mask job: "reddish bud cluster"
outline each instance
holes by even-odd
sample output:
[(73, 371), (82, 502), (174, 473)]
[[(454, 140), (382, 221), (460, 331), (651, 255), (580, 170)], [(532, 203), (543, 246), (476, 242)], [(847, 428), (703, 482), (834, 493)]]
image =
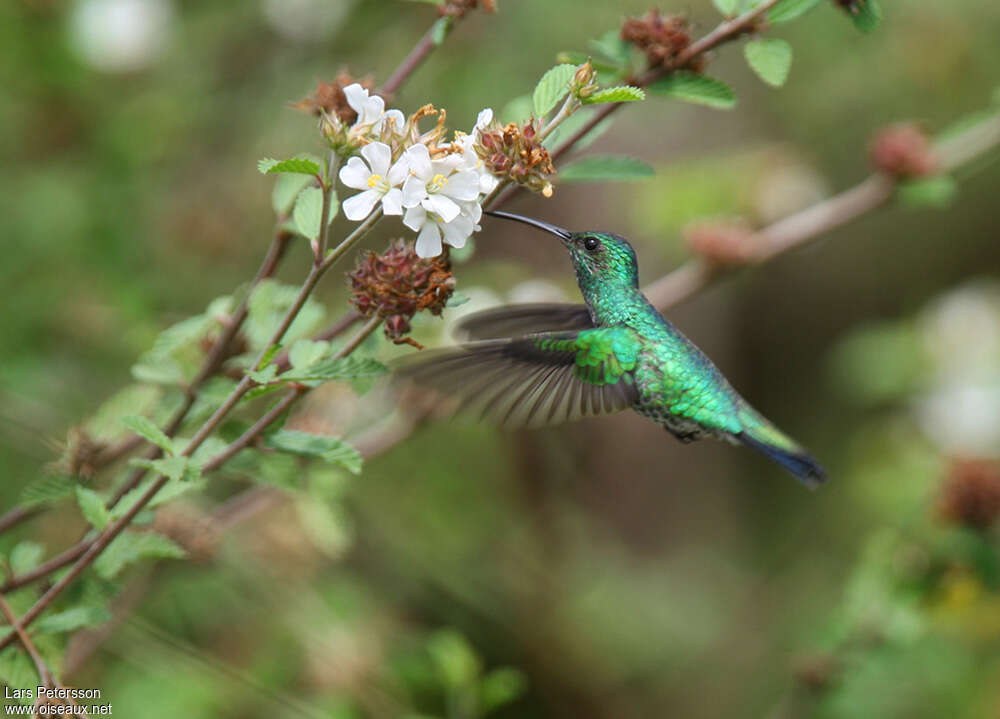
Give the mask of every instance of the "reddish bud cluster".
[(939, 164), (931, 143), (926, 134), (914, 124), (897, 124), (883, 129), (876, 136), (871, 145), (870, 152), (871, 162), (875, 168), (894, 177), (906, 179), (922, 177), (932, 174), (938, 170)]
[(745, 265), (752, 257), (753, 250), (752, 241), (753, 231), (743, 222), (716, 222), (704, 222), (691, 225), (684, 230), (684, 239), (691, 251), (716, 265), (725, 266)]
[(496, 13), (496, 0), (447, 0), (439, 6), (439, 14), (442, 16), (448, 16), (456, 19), (460, 19), (468, 12), (475, 9), (481, 5), (482, 9), (490, 13)]
[(325, 114), (335, 116), (343, 123), (349, 125), (354, 123), (357, 118), (357, 113), (348, 103), (342, 88), (357, 82), (370, 91), (375, 87), (371, 76), (358, 80), (345, 71), (341, 71), (332, 82), (319, 82), (316, 91), (308, 97), (292, 105), (295, 108), (319, 116)]
[(508, 178), (519, 184), (550, 197), (553, 187), (546, 177), (556, 172), (549, 153), (542, 145), (538, 136), (538, 126), (534, 120), (530, 120), (521, 125), (510, 123), (503, 127), (491, 127), (481, 131), (479, 140), (475, 147), (477, 153), (491, 172), (495, 175)]
[(939, 516), (952, 523), (980, 530), (986, 530), (1000, 519), (1000, 461), (961, 459), (953, 462), (943, 486), (938, 504)]
[(859, 13), (866, 0), (834, 0), (835, 5), (840, 7), (850, 14), (855, 14)]
[(413, 244), (395, 241), (382, 255), (368, 250), (360, 256), (357, 268), (348, 274), (352, 295), (350, 302), (364, 316), (377, 315), (385, 320), (384, 328), (386, 336), (397, 343), (408, 343), (420, 347), (413, 340), (403, 337), (410, 332), (410, 320), (418, 311), (425, 310), (439, 316), (454, 291), (455, 283), (447, 253), (431, 258), (421, 258), (416, 255)]
[[(645, 54), (650, 68), (658, 67), (668, 64), (692, 42), (687, 20), (679, 16), (671, 16), (663, 17), (657, 9), (651, 9), (641, 18), (628, 18), (623, 21), (620, 36), (622, 40), (633, 45)], [(702, 70), (700, 58), (693, 61), (691, 69), (698, 71)]]

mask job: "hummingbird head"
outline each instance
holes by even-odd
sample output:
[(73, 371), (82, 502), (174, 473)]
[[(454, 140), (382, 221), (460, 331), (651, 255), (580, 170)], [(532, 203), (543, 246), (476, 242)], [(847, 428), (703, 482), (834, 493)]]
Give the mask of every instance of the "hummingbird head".
[(595, 283), (622, 283), (634, 287), (638, 287), (638, 275), (636, 255), (629, 242), (624, 238), (616, 234), (596, 231), (572, 232), (548, 223), (516, 214), (498, 211), (485, 211), (492, 216), (516, 221), (536, 227), (560, 238), (570, 254), (580, 286)]

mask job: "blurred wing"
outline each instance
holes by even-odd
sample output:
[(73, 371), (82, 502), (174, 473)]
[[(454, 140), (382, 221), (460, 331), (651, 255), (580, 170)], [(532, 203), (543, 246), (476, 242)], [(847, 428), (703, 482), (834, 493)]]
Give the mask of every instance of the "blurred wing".
[(545, 332), (563, 332), (590, 329), (594, 327), (586, 305), (577, 304), (536, 303), (538, 304), (521, 304), (494, 308), (470, 314), (459, 321), (456, 328), (456, 334), (463, 339), (476, 340), (517, 337)]
[(459, 408), (476, 410), (485, 418), (509, 428), (553, 424), (589, 416), (616, 412), (632, 406), (638, 397), (633, 375), (640, 344), (631, 329), (605, 328), (579, 332), (545, 333), (515, 339), (474, 342), (454, 349), (421, 352), (397, 368), (397, 374), (460, 400)]

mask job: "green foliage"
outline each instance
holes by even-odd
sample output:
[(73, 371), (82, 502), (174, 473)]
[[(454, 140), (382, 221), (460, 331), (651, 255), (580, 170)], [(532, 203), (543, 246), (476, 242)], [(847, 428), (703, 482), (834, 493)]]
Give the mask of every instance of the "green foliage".
[[(169, 502), (183, 495), (204, 489), (205, 484), (201, 477), (193, 476), (182, 476), (178, 478), (171, 478), (144, 507), (148, 509), (153, 509)], [(152, 478), (148, 478), (123, 496), (110, 512), (110, 519), (116, 520), (131, 510), (156, 480)]]
[(854, 10), (850, 12), (851, 20), (858, 29), (866, 33), (872, 32), (879, 24), (882, 18), (882, 11), (880, 0), (856, 0)]
[(267, 446), (280, 451), (302, 456), (319, 458), (324, 461), (339, 465), (355, 474), (360, 474), (362, 463), (362, 457), (358, 451), (342, 440), (332, 436), (315, 434), (294, 430), (286, 430), (282, 429), (269, 435), (266, 441)]
[(606, 32), (596, 39), (590, 42), (591, 48), (605, 57), (612, 62), (614, 66), (620, 68), (624, 67), (629, 64), (631, 50), (629, 44), (622, 40), (618, 29), (613, 29)]
[(779, 24), (793, 20), (805, 14), (821, 3), (823, 0), (782, 0), (767, 13), (767, 18), (770, 23)]
[(113, 441), (122, 436), (123, 430), (120, 420), (124, 415), (141, 415), (148, 416), (153, 413), (163, 396), (163, 390), (155, 385), (143, 384), (130, 384), (105, 401), (84, 426), (90, 437), (96, 440)]
[(593, 155), (578, 160), (560, 169), (559, 178), (564, 182), (597, 182), (642, 180), (653, 176), (655, 172), (652, 167), (638, 159), (626, 156), (606, 155)]
[[(8, 687), (15, 689), (22, 689), (33, 688), (38, 685), (39, 677), (31, 661), (26, 652), (22, 650), (19, 644), (16, 643), (0, 651), (0, 680)], [(29, 705), (33, 704), (33, 699), (19, 699), (20, 703)]]
[(792, 63), (793, 53), (791, 45), (786, 41), (779, 39), (763, 39), (747, 42), (744, 47), (744, 54), (749, 65), (762, 81), (774, 87), (781, 87), (787, 80)]
[(437, 46), (442, 44), (453, 26), (453, 18), (450, 16), (443, 16), (436, 21), (432, 27), (432, 42)]
[(31, 571), (39, 565), (44, 555), (44, 548), (40, 544), (30, 541), (21, 541), (12, 548), (8, 560), (8, 565), (13, 576), (19, 576)]
[(283, 173), (298, 174), (302, 174), (317, 177), (321, 174), (322, 169), (319, 163), (313, 159), (307, 156), (300, 156), (283, 160), (276, 160), (267, 158), (263, 159), (258, 162), (258, 170), (263, 174), (279, 174)]
[(736, 98), (732, 89), (724, 82), (707, 76), (687, 71), (677, 71), (652, 83), (646, 88), (648, 93), (661, 95), (718, 109), (733, 109), (736, 104)]
[(67, 498), (73, 494), (77, 485), (71, 478), (61, 475), (44, 475), (29, 482), (22, 490), (19, 501), (22, 506), (31, 507), (53, 503)]
[(284, 217), (290, 213), (300, 192), (307, 187), (313, 184), (314, 180), (309, 176), (294, 174), (283, 174), (277, 178), (272, 191), (272, 208), (277, 216)]
[(530, 118), (534, 109), (533, 101), (531, 95), (522, 95), (514, 98), (505, 105), (498, 114), (498, 116), (501, 122), (524, 122)]
[(743, 0), (713, 0), (713, 3), (717, 10), (725, 17), (734, 17), (738, 12)]
[(102, 530), (106, 527), (110, 520), (110, 515), (105, 506), (104, 500), (94, 491), (88, 488), (80, 487), (76, 487), (76, 493), (78, 502), (81, 512), (88, 523), (98, 530)]
[(471, 683), (479, 674), (481, 670), (481, 665), (478, 658), (465, 637), (455, 631), (444, 630), (434, 634), (427, 642), (427, 650), (445, 686), (451, 689), (455, 689)]
[[(267, 346), (276, 329), (298, 295), (299, 287), (282, 284), (270, 278), (259, 283), (249, 298), (248, 307), (249, 312), (244, 331), (253, 349), (259, 351)], [(318, 328), (325, 315), (325, 311), (322, 305), (311, 297), (305, 304), (286, 334), (284, 341), (286, 345)]]
[(603, 89), (596, 92), (582, 101), (585, 104), (615, 103), (624, 102), (635, 102), (644, 100), (646, 96), (644, 91), (640, 88), (629, 86), (619, 86), (617, 87)]
[(480, 702), (484, 712), (489, 713), (506, 705), (516, 700), (527, 690), (528, 684), (526, 677), (521, 671), (508, 667), (502, 667), (491, 672), (482, 679), (480, 685)]
[[(306, 187), (297, 196), (293, 211), (293, 219), (297, 232), (309, 240), (317, 240), (320, 233), (323, 199), (323, 190), (317, 187)], [(331, 205), (329, 213), (328, 222), (332, 222), (337, 213), (338, 205), (336, 194), (331, 192)]]
[(114, 578), (128, 565), (143, 559), (183, 558), (186, 553), (182, 548), (165, 536), (149, 531), (124, 531), (115, 538), (95, 561), (93, 567), (100, 578), (109, 580)]
[(542, 77), (535, 88), (532, 97), (534, 112), (536, 116), (541, 117), (546, 116), (569, 91), (569, 84), (577, 68), (568, 64), (559, 64), (548, 70)]
[(141, 356), (132, 369), (132, 374), (137, 380), (154, 384), (175, 385), (184, 383), (194, 376), (205, 357), (198, 343), (219, 327), (218, 317), (232, 312), (232, 299), (226, 295), (212, 301), (203, 314), (193, 316), (166, 329), (155, 340), (152, 348)]
[(349, 356), (342, 358), (332, 358), (313, 365), (309, 365), (301, 369), (295, 368), (281, 375), (282, 380), (303, 382), (353, 379), (361, 377), (373, 377), (383, 374), (388, 371), (385, 365), (370, 357), (361, 357)]
[(111, 615), (106, 608), (91, 606), (78, 606), (59, 612), (43, 616), (33, 626), (33, 630), (38, 633), (60, 633), (71, 632), (84, 627), (92, 626), (111, 620)]
[(150, 420), (146, 417), (135, 415), (130, 415), (121, 418), (121, 423), (128, 428), (151, 443), (159, 447), (167, 454), (173, 454), (174, 450), (173, 441), (165, 434)]
[(295, 342), (289, 349), (289, 361), (293, 370), (301, 370), (315, 364), (329, 354), (331, 346), (328, 341), (316, 341), (306, 338), (302, 338)]
[(897, 197), (902, 204), (915, 208), (945, 209), (951, 206), (958, 194), (958, 186), (954, 178), (948, 175), (936, 175), (929, 177), (905, 181), (899, 184), (896, 191)]
[(268, 385), (276, 379), (278, 371), (278, 367), (272, 363), (259, 370), (247, 370), (247, 375), (251, 380), (259, 385)]
[(134, 458), (129, 462), (134, 466), (144, 467), (176, 481), (194, 482), (200, 478), (201, 469), (199, 465), (186, 456), (177, 455), (160, 459), (150, 460), (143, 458)]

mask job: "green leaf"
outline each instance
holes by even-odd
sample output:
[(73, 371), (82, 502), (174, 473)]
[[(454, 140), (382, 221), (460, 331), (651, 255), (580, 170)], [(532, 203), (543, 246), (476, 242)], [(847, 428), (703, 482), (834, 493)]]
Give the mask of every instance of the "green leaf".
[(527, 679), (521, 671), (508, 667), (501, 667), (487, 674), (480, 683), (480, 701), (485, 714), (489, 714), (503, 706), (512, 702), (524, 694), (528, 686)]
[(248, 370), (246, 374), (251, 380), (260, 385), (267, 385), (274, 381), (277, 376), (278, 369), (277, 365), (270, 364), (259, 370)]
[(713, 0), (713, 3), (719, 12), (725, 17), (731, 17), (736, 15), (742, 0)]
[(134, 458), (130, 461), (130, 465), (144, 467), (174, 480), (194, 481), (200, 477), (200, 467), (185, 456), (175, 456), (154, 460), (150, 460), (143, 458)]
[(624, 66), (628, 64), (630, 57), (630, 45), (620, 38), (620, 29), (613, 29), (604, 33), (597, 39), (590, 41), (591, 48), (598, 52), (613, 62), (618, 67)]
[(330, 343), (326, 341), (316, 341), (304, 338), (298, 340), (291, 346), (288, 357), (292, 368), (295, 370), (301, 370), (316, 363), (329, 353), (330, 349)]
[(313, 160), (306, 157), (295, 157), (279, 161), (266, 158), (258, 161), (258, 170), (264, 174), (273, 174), (284, 173), (301, 174), (313, 176), (319, 176), (321, 172), (321, 168), (319, 164)]
[[(16, 643), (0, 652), (0, 680), (9, 687), (16, 689), (34, 688), (38, 685), (39, 677), (31, 660), (18, 644)], [(34, 698), (14, 698), (7, 700), (30, 706), (34, 703)], [(13, 703), (7, 706), (13, 707)], [(30, 712), (25, 716), (31, 716)]]
[(120, 418), (121, 423), (146, 440), (160, 447), (166, 454), (173, 454), (173, 444), (171, 439), (165, 434), (149, 419), (145, 417), (137, 415), (131, 415)]
[(266, 367), (278, 355), (282, 348), (282, 343), (275, 343), (268, 347), (268, 348), (261, 356), (258, 364), (262, 367)]
[(765, 39), (747, 42), (744, 48), (745, 57), (749, 65), (762, 81), (774, 87), (781, 87), (787, 81), (793, 58), (792, 46), (786, 41), (779, 39)]
[(956, 181), (950, 175), (937, 175), (931, 177), (916, 179), (900, 183), (897, 188), (897, 196), (900, 202), (908, 206), (916, 208), (924, 208), (943, 209), (949, 207), (953, 202), (958, 193), (958, 187)]
[(498, 116), (501, 122), (523, 122), (529, 119), (532, 114), (533, 108), (533, 103), (530, 95), (523, 95), (514, 98), (503, 107)]
[[(145, 509), (152, 509), (167, 503), (185, 494), (204, 488), (204, 482), (199, 478), (182, 479), (170, 479), (145, 506)], [(155, 481), (155, 478), (149, 478), (125, 494), (110, 512), (111, 519), (116, 520), (128, 512), (141, 498)], [(211, 448), (213, 454), (225, 448), (225, 443), (219, 440)], [(193, 459), (188, 466), (198, 466)], [(203, 447), (216, 438), (211, 438)]]
[(70, 496), (75, 492), (76, 483), (68, 477), (60, 475), (51, 475), (38, 477), (27, 484), (22, 490), (20, 496), (20, 504), (31, 507), (57, 502)]
[(466, 638), (457, 632), (449, 629), (437, 632), (428, 640), (427, 649), (442, 681), (445, 686), (453, 690), (467, 685), (477, 678), (481, 670), (481, 663)]
[(435, 46), (439, 46), (443, 43), (453, 24), (453, 18), (450, 16), (443, 16), (436, 21), (432, 27), (432, 41)]
[(28, 541), (22, 541), (13, 547), (10, 553), (8, 561), (11, 572), (15, 576), (22, 575), (36, 568), (40, 563), (44, 554), (44, 548), (39, 543)]
[(652, 167), (638, 159), (626, 156), (604, 155), (595, 155), (583, 158), (560, 169), (558, 178), (564, 182), (611, 181), (626, 181), (646, 179), (654, 175), (655, 171)]
[(268, 436), (265, 443), (269, 447), (285, 452), (298, 455), (318, 458), (341, 466), (355, 474), (361, 473), (362, 457), (358, 451), (342, 440), (332, 436), (313, 434), (295, 430), (286, 430), (282, 429)]
[(718, 109), (730, 109), (736, 106), (736, 97), (731, 88), (723, 82), (713, 78), (688, 71), (677, 71), (666, 77), (656, 81), (647, 87), (647, 92), (672, 97), (680, 100), (704, 105)]
[(361, 377), (381, 375), (388, 371), (385, 365), (371, 358), (362, 358), (351, 356), (344, 358), (333, 358), (305, 368), (301, 370), (296, 369), (290, 370), (281, 376), (282, 380), (303, 382), (312, 381), (324, 381), (350, 379)]
[(318, 238), (320, 230), (323, 199), (323, 191), (317, 187), (307, 187), (298, 194), (293, 211), (293, 219), (299, 233), (308, 239), (314, 240)]
[(142, 559), (151, 558), (182, 558), (187, 554), (181, 547), (165, 536), (151, 532), (136, 532), (126, 531), (114, 539), (94, 563), (94, 568), (98, 575), (105, 579), (111, 579), (118, 575), (126, 566)]
[(600, 90), (581, 101), (585, 104), (614, 103), (643, 101), (646, 96), (644, 91), (640, 88), (629, 86), (619, 86)]
[(110, 520), (110, 515), (106, 507), (103, 499), (94, 491), (88, 488), (76, 487), (76, 493), (79, 506), (84, 517), (95, 529), (102, 530), (106, 527)]
[(879, 24), (882, 18), (882, 9), (879, 0), (855, 0), (855, 5), (853, 10), (849, 10), (852, 21), (857, 28), (863, 32), (868, 33), (873, 31)]
[(463, 305), (470, 301), (471, 298), (464, 294), (459, 292), (453, 292), (446, 303), (446, 307), (451, 308)]
[(575, 73), (577, 68), (568, 64), (559, 64), (548, 70), (542, 77), (533, 92), (533, 104), (535, 116), (542, 117), (549, 113), (569, 90), (569, 84)]
[(283, 174), (276, 180), (272, 193), (272, 206), (276, 214), (280, 217), (285, 217), (290, 213), (299, 194), (306, 187), (314, 183), (314, 178), (305, 175), (289, 174)]
[(767, 15), (768, 22), (778, 24), (790, 21), (804, 15), (818, 5), (823, 0), (782, 0), (769, 11)]
[(74, 631), (83, 627), (99, 624), (111, 620), (111, 614), (106, 608), (94, 606), (78, 606), (64, 611), (42, 617), (33, 626), (34, 631), (40, 633), (57, 633)]

